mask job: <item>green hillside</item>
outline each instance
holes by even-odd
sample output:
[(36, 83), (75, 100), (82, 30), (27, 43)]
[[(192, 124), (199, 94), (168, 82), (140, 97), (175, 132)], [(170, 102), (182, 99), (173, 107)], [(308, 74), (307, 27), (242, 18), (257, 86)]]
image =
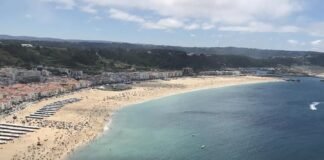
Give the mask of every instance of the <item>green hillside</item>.
[[(167, 70), (180, 69), (184, 67), (191, 67), (197, 70), (203, 70), (216, 69), (228, 67), (275, 67), (279, 65), (289, 66), (293, 65), (306, 64), (324, 65), (322, 60), (324, 57), (322, 54), (314, 53), (304, 53), (298, 52), (293, 56), (269, 56), (261, 58), (250, 56), (246, 56), (243, 54), (238, 54), (239, 48), (229, 50), (225, 55), (225, 50), (219, 55), (216, 50), (212, 55), (209, 50), (208, 53), (196, 49), (191, 52), (188, 48), (131, 44), (123, 43), (80, 42), (68, 41), (37, 41), (15, 40), (2, 40), (0, 47), (0, 66), (12, 66), (30, 68), (39, 65), (61, 67), (65, 67), (75, 69), (81, 69), (89, 73), (98, 73), (101, 71), (116, 71), (139, 70), (149, 70), (154, 69)], [(22, 47), (21, 43), (30, 43), (34, 47)], [(267, 54), (277, 55), (276, 51), (267, 50)], [(242, 53), (246, 51), (245, 49)]]

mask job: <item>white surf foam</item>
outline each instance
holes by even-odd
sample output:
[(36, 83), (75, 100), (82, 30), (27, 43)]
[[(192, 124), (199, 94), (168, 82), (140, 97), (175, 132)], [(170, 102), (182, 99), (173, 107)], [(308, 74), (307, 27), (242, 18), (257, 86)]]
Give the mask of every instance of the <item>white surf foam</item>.
[(317, 110), (317, 107), (315, 107), (321, 103), (319, 102), (315, 102), (311, 103), (309, 107), (311, 108), (309, 109), (314, 111)]
[(108, 118), (107, 124), (106, 122), (106, 126), (105, 124), (103, 131), (104, 129), (104, 132), (107, 132), (110, 128), (112, 121), (111, 117), (109, 120)]

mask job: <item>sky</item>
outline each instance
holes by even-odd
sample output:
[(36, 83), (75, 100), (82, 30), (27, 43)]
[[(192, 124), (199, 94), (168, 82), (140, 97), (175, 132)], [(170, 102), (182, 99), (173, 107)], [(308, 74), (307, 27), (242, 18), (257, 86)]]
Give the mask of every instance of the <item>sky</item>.
[(319, 0), (0, 0), (0, 34), (23, 36), (50, 37), (68, 39), (99, 40), (164, 45), (171, 45), (195, 47), (225, 47), (229, 46), (268, 49), (324, 51), (324, 0)]

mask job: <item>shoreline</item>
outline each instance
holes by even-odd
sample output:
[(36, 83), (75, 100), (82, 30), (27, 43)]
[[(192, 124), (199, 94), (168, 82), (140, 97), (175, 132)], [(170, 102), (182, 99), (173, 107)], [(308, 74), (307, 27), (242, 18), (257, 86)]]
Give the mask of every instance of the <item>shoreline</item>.
[[(228, 87), (232, 87), (246, 85), (250, 85), (267, 83), (282, 82), (280, 81), (267, 81), (265, 82), (256, 82), (240, 84), (225, 85), (225, 86), (216, 87), (210, 86), (212, 87), (201, 88), (185, 91), (181, 91), (177, 93), (172, 93), (165, 95), (149, 99), (143, 101), (130, 104), (123, 106), (122, 106), (111, 113), (109, 120), (107, 120), (105, 125), (104, 126), (103, 131), (96, 136), (95, 139), (101, 137), (105, 132), (108, 133), (112, 124), (113, 116), (115, 116), (116, 112), (117, 112), (128, 107), (132, 107), (133, 105), (137, 105), (151, 101), (157, 100), (177, 95), (183, 94), (200, 91), (212, 89), (219, 89)], [(76, 149), (78, 149), (83, 146), (85, 145), (83, 144), (83, 145), (77, 147)], [(86, 146), (88, 143), (85, 144)], [(66, 159), (65, 157), (64, 159)]]
[[(68, 122), (74, 125), (81, 123), (84, 128), (80, 131), (69, 129), (62, 129), (45, 127), (36, 132), (27, 135), (7, 144), (0, 146), (0, 159), (18, 159), (22, 158), (29, 159), (41, 159), (45, 158), (52, 159), (68, 159), (70, 154), (81, 147), (89, 143), (100, 136), (105, 132), (109, 132), (112, 121), (112, 115), (117, 111), (126, 107), (154, 100), (185, 93), (208, 89), (213, 89), (217, 88), (260, 83), (275, 82), (282, 80), (272, 77), (255, 77), (251, 76), (233, 77), (210, 77), (206, 77), (188, 78), (190, 77), (174, 79), (169, 81), (155, 80), (142, 82), (138, 84), (134, 84), (134, 87), (130, 90), (116, 92), (110, 91), (102, 91), (94, 89), (80, 91), (76, 93), (42, 100), (16, 113), (18, 117), (18, 121), (26, 115), (38, 109), (44, 105), (60, 100), (70, 98), (81, 98), (82, 100), (73, 104), (70, 104), (64, 107), (53, 116), (46, 119), (55, 122)], [(16, 123), (9, 116), (0, 121)], [(37, 139), (42, 144), (39, 146), (36, 145)], [(36, 123), (31, 123), (35, 125)]]
[[(220, 86), (214, 85), (216, 86), (208, 86), (200, 88), (191, 89), (191, 90), (180, 91), (175, 93), (171, 93), (166, 95), (156, 97), (138, 102), (133, 103), (122, 106), (111, 113), (111, 115), (109, 119), (104, 126), (102, 132), (99, 132), (98, 135), (91, 140), (92, 141), (104, 135), (102, 134), (108, 133), (112, 124), (113, 117), (115, 114), (117, 112), (127, 107), (131, 107), (134, 105), (136, 105), (144, 103), (155, 100), (160, 100), (158, 99), (166, 98), (172, 96), (193, 92), (205, 90), (214, 89), (219, 89), (228, 87), (232, 87), (246, 85), (250, 85), (266, 83), (282, 82), (282, 80), (277, 77), (266, 77), (269, 78), (276, 78), (269, 81), (250, 82), (247, 82), (239, 84), (229, 84)], [(76, 151), (77, 150), (87, 145), (92, 142), (87, 142), (89, 143), (81, 144), (81, 145), (76, 147)], [(68, 160), (69, 156), (67, 156), (62, 159), (64, 160)], [(210, 76), (205, 76), (208, 77)]]
[(270, 81), (266, 81), (262, 82), (263, 81), (257, 82), (246, 83), (238, 84), (232, 84), (221, 86), (211, 86), (199, 88), (194, 89), (190, 90), (182, 91), (176, 93), (172, 93), (165, 95), (153, 98), (130, 104), (123, 106), (115, 111), (115, 112), (119, 110), (124, 109), (126, 107), (132, 107), (133, 105), (137, 105), (143, 103), (150, 102), (148, 101), (158, 100), (164, 98), (181, 94), (185, 94), (187, 93), (199, 91), (213, 89), (219, 89), (228, 87), (232, 87), (246, 85), (250, 85), (266, 83), (281, 82), (283, 81), (279, 80)]

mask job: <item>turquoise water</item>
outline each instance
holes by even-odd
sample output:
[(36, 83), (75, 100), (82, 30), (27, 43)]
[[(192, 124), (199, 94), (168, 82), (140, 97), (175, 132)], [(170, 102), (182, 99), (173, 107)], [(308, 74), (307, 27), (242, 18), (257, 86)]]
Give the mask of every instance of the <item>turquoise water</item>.
[[(70, 160), (171, 160), (307, 160), (324, 160), (324, 105), (320, 103), (324, 100), (324, 84), (317, 79), (303, 78), (301, 83), (280, 82), (238, 86), (205, 90), (172, 96), (132, 106), (121, 110), (114, 116), (112, 125), (109, 131), (89, 145), (79, 150), (72, 156)], [(315, 109), (309, 106), (314, 102), (320, 102)]]

